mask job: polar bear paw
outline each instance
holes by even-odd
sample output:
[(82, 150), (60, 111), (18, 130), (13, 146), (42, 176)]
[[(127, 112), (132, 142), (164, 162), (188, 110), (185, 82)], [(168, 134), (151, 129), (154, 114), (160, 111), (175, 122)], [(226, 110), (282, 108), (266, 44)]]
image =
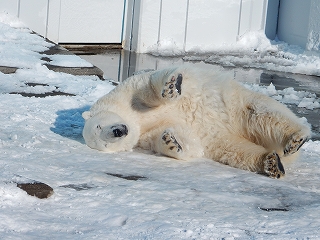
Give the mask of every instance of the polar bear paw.
[(162, 139), (165, 146), (166, 145), (168, 151), (175, 153), (180, 153), (182, 152), (182, 148), (180, 144), (179, 144), (174, 136), (170, 131), (166, 130), (162, 135)]
[(286, 145), (284, 149), (284, 156), (285, 156), (296, 153), (305, 142), (307, 141), (308, 137), (304, 136), (299, 132), (300, 133), (293, 134), (293, 135)]
[(279, 178), (285, 174), (285, 171), (283, 166), (277, 153), (274, 152), (267, 155), (264, 161), (264, 171), (269, 177), (274, 178)]
[(165, 98), (171, 99), (173, 98), (177, 98), (180, 94), (181, 96), (181, 90), (182, 78), (183, 80), (182, 74), (178, 74), (178, 76), (177, 77), (173, 76), (168, 80), (170, 81), (165, 82), (164, 87), (162, 91), (162, 97)]

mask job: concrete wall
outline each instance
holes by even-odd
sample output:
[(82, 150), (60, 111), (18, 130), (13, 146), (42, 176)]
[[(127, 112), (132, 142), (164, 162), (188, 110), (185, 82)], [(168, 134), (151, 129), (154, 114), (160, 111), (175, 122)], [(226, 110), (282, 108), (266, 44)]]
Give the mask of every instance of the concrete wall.
[(279, 15), (278, 28), (278, 36), (280, 40), (287, 42), (290, 44), (298, 45), (307, 50), (320, 50), (320, 0), (281, 0), (280, 3)]
[(272, 40), (273, 40), (276, 38), (277, 32), (278, 18), (279, 14), (279, 10), (280, 0), (268, 0), (268, 5), (266, 10), (267, 10), (266, 18), (265, 33), (268, 38)]
[(279, 15), (278, 30), (278, 35), (279, 39), (287, 42), (291, 44), (295, 44), (304, 47), (306, 46), (308, 34), (309, 18), (311, 4), (311, 0), (281, 0), (280, 3)]

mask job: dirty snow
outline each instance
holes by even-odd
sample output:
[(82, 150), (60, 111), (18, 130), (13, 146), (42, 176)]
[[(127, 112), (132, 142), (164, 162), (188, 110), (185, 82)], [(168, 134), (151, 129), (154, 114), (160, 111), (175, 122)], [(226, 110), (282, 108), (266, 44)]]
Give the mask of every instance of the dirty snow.
[[(43, 64), (38, 52), (48, 48), (48, 43), (21, 26), (16, 19), (9, 18), (0, 14), (0, 65), (21, 67), (15, 74), (0, 74), (0, 147), (1, 151), (0, 160), (0, 239), (58, 239), (319, 239), (320, 216), (320, 142), (310, 140), (302, 147), (300, 160), (286, 166), (287, 176), (280, 180), (275, 180), (249, 172), (236, 169), (205, 159), (197, 159), (190, 161), (179, 161), (145, 152), (134, 151), (109, 154), (98, 152), (85, 146), (81, 133), (84, 122), (81, 117), (81, 113), (89, 108), (98, 98), (111, 90), (113, 86), (106, 81), (100, 81), (95, 77), (74, 76), (48, 70)], [(288, 102), (302, 106), (311, 101), (314, 109), (320, 101), (311, 93), (297, 91), (293, 89), (275, 90), (272, 85), (264, 87), (248, 83), (247, 87), (263, 92), (284, 102)], [(40, 181), (50, 185), (55, 192), (50, 198), (41, 200), (28, 195), (16, 186), (15, 182), (20, 179)], [(73, 97), (61, 96), (41, 98), (26, 98), (16, 94), (8, 94), (16, 91), (45, 92), (57, 87), (64, 92), (77, 94)], [(145, 177), (135, 181), (117, 177), (117, 174), (125, 176), (138, 176)], [(45, 84), (32, 86), (25, 84), (30, 82)]]
[(203, 61), (207, 63), (212, 63), (230, 67), (234, 67), (257, 68), (269, 70), (320, 76), (320, 57), (319, 53), (307, 51), (298, 46), (290, 45), (283, 41), (275, 40), (269, 40), (265, 35), (263, 31), (250, 31), (252, 32), (247, 32), (239, 38), (237, 42), (233, 44), (214, 45), (209, 47), (195, 47), (187, 51), (178, 48), (173, 40), (167, 39), (164, 40), (151, 47), (148, 51), (150, 53), (157, 56), (185, 56), (183, 60), (190, 61)]

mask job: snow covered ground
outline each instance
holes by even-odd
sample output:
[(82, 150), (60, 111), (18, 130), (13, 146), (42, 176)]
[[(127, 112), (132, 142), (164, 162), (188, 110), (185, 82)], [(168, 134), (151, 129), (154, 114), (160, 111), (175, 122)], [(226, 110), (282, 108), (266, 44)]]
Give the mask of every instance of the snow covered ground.
[[(0, 66), (12, 66), (20, 68), (13, 74), (4, 74), (0, 72), (0, 170), (0, 239), (199, 239), (320, 239), (320, 233), (320, 142), (310, 140), (302, 147), (300, 160), (286, 166), (286, 178), (275, 180), (256, 174), (228, 167), (207, 159), (197, 159), (190, 161), (180, 161), (139, 151), (110, 154), (102, 153), (85, 146), (81, 133), (84, 122), (81, 117), (81, 113), (86, 110), (101, 96), (114, 88), (108, 81), (101, 81), (95, 76), (74, 76), (49, 70), (44, 66), (39, 53), (49, 48), (50, 44), (28, 30), (17, 20), (3, 14), (0, 17)], [(293, 89), (276, 90), (273, 86), (260, 86), (246, 83), (247, 87), (263, 92), (283, 102), (315, 109), (319, 108), (319, 99), (314, 94)], [(39, 199), (29, 195), (16, 186), (16, 182), (29, 182), (34, 180), (49, 184), (54, 189), (54, 193), (49, 199)], [(58, 88), (62, 91), (76, 96), (50, 96), (43, 98), (27, 98), (11, 92), (21, 92), (44, 93)], [(74, 55), (74, 58), (61, 56), (54, 60), (64, 66), (91, 66)], [(284, 67), (281, 59), (274, 64)], [(315, 74), (311, 71), (306, 73)]]

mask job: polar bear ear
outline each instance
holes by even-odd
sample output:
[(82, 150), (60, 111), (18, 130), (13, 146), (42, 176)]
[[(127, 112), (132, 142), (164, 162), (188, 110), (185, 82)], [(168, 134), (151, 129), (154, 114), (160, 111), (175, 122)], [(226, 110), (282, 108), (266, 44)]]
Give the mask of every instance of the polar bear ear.
[(82, 117), (86, 120), (90, 118), (91, 116), (90, 115), (90, 111), (86, 111), (82, 113)]

